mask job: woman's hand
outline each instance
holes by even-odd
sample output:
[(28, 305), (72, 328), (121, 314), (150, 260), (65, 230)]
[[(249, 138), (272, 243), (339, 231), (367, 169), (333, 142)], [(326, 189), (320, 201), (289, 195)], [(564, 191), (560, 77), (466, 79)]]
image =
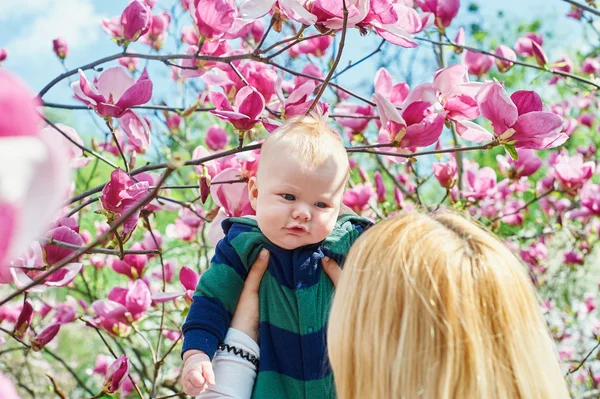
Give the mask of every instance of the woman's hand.
[(256, 342), (258, 342), (259, 332), (259, 299), (258, 295), (261, 280), (267, 268), (269, 259), (269, 252), (263, 248), (258, 257), (250, 269), (237, 305), (230, 327), (239, 330), (246, 334)]
[(328, 257), (324, 257), (322, 260), (322, 265), (323, 269), (332, 281), (334, 288), (337, 288), (338, 283), (340, 278), (341, 278), (342, 270), (336, 262)]

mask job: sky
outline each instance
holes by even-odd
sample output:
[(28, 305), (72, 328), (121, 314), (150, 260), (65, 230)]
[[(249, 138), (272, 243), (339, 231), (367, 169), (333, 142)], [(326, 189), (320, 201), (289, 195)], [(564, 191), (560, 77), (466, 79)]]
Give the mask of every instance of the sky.
[[(8, 58), (1, 66), (20, 75), (37, 92), (66, 68), (71, 69), (120, 51), (119, 47), (102, 30), (99, 23), (101, 19), (120, 14), (127, 4), (128, 0), (0, 0), (0, 46), (8, 50)], [(557, 45), (564, 44), (562, 39), (581, 31), (581, 24), (563, 16), (569, 11), (569, 4), (559, 0), (479, 0), (483, 23), (493, 25), (498, 11), (502, 11), (507, 19), (515, 22), (530, 21), (536, 17), (544, 19), (546, 26), (552, 28)], [(347, 44), (340, 68), (347, 65), (349, 61), (361, 58), (373, 49), (373, 43), (378, 43), (378, 38), (359, 39), (354, 30), (349, 35)], [(169, 98), (171, 87), (169, 78), (170, 70), (155, 61), (149, 68), (150, 76), (156, 83), (152, 102), (156, 103)], [(44, 96), (45, 101), (75, 104), (67, 81), (62, 81)], [(373, 76), (375, 71), (374, 61), (365, 63), (340, 78), (340, 83), (355, 87), (359, 77)], [(69, 44), (69, 54), (64, 68), (52, 52), (52, 39), (63, 36)], [(470, 2), (462, 0), (458, 21), (465, 24), (473, 21), (466, 9)], [(171, 7), (173, 0), (160, 0), (154, 11)], [(132, 51), (148, 52), (150, 47), (134, 43)], [(176, 38), (168, 38), (168, 48), (174, 50)], [(448, 36), (453, 37), (459, 24), (453, 24)], [(398, 56), (403, 57), (408, 50), (399, 50)], [(358, 92), (364, 88), (357, 87)]]

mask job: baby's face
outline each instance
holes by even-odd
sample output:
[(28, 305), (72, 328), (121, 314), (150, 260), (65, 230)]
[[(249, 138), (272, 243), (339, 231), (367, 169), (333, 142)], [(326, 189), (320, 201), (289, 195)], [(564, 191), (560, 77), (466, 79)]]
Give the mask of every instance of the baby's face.
[(249, 186), (250, 201), (256, 212), (256, 217), (260, 228), (267, 238), (276, 245), (288, 250), (319, 242), (325, 239), (332, 231), (339, 213), (346, 179), (347, 165), (338, 165), (334, 159), (326, 160), (323, 165), (308, 171), (303, 171), (297, 161), (291, 159), (283, 153), (277, 153), (261, 159), (260, 175), (251, 179)]

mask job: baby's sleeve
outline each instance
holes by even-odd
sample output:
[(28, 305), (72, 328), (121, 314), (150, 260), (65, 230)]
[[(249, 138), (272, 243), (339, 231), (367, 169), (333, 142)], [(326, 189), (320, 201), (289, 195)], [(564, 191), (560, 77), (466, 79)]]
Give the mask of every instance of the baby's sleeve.
[(367, 219), (351, 214), (345, 214), (339, 218), (334, 229), (331, 234), (327, 237), (322, 246), (323, 254), (334, 260), (341, 266), (342, 266), (351, 247), (363, 232), (370, 227), (373, 223)]
[(192, 304), (185, 322), (182, 328), (184, 338), (182, 354), (187, 350), (194, 349), (203, 351), (212, 359), (219, 343), (223, 341), (239, 298), (247, 273), (247, 269), (234, 249), (231, 245), (226, 235), (217, 245), (209, 268), (202, 274), (194, 294)]

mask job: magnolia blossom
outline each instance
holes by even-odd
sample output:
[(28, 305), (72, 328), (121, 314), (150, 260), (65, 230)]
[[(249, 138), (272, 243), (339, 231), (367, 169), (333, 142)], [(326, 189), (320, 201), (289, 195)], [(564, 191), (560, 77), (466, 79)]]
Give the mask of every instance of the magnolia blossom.
[(225, 148), (229, 142), (229, 138), (227, 132), (222, 128), (218, 125), (212, 125), (207, 129), (206, 136), (206, 143), (207, 147), (214, 151), (216, 151)]
[(63, 60), (65, 59), (68, 53), (68, 47), (67, 43), (65, 39), (61, 37), (59, 37), (53, 40), (53, 51), (55, 52), (56, 56)]
[(4, 399), (21, 399), (17, 392), (14, 386), (12, 380), (7, 377), (0, 372), (0, 396)]
[(360, 214), (368, 208), (369, 202), (377, 196), (371, 184), (369, 183), (364, 184), (358, 184), (353, 188), (346, 191), (343, 196), (343, 203), (354, 211), (358, 214)]
[(365, 131), (371, 119), (369, 117), (374, 116), (374, 109), (369, 105), (360, 105), (347, 102), (341, 102), (336, 106), (335, 111), (336, 114), (351, 115), (355, 117), (351, 118), (337, 117), (336, 120), (339, 124), (350, 129), (353, 134), (357, 134)]
[(168, 27), (171, 20), (171, 17), (168, 12), (164, 11), (160, 13), (152, 16), (148, 32), (141, 38), (145, 43), (151, 45), (153, 49), (157, 50), (161, 49), (167, 37), (168, 33)]
[(0, 63), (6, 60), (8, 55), (8, 53), (6, 49), (4, 48), (0, 48)]
[(32, 306), (30, 302), (26, 300), (23, 306), (16, 322), (15, 323), (13, 332), (18, 338), (22, 338), (29, 327), (31, 323), (33, 317), (34, 311)]
[(484, 167), (480, 169), (469, 169), (465, 171), (465, 188), (463, 195), (468, 198), (475, 200), (480, 200), (490, 195), (493, 191), (495, 189), (497, 178), (495, 171), (489, 167)]
[[(535, 92), (522, 90), (514, 93), (509, 97), (500, 83), (493, 81), (487, 81), (477, 95), (476, 99), (479, 104), (482, 116), (490, 120), (492, 124), (494, 132), (502, 142), (511, 143), (517, 148), (532, 149), (545, 149), (557, 147), (562, 144), (568, 139), (568, 135), (562, 132), (562, 120), (558, 115), (544, 110), (540, 96)], [(481, 127), (471, 125), (466, 128), (457, 127), (457, 132), (462, 135), (467, 134), (472, 137), (476, 137), (481, 141), (490, 140), (494, 137)]]
[(465, 49), (464, 56), (464, 62), (467, 66), (470, 74), (475, 75), (480, 78), (488, 72), (494, 64), (494, 57), (489, 55), (471, 51)]
[(259, 118), (265, 107), (265, 102), (263, 97), (254, 87), (246, 86), (237, 93), (232, 107), (225, 95), (219, 92), (211, 92), (211, 99), (217, 110), (210, 111), (221, 119), (232, 123), (235, 128), (241, 130), (249, 130), (258, 122)]
[[(128, 276), (130, 279), (135, 280), (141, 278), (143, 275), (148, 262), (148, 256), (143, 254), (128, 254), (123, 257), (123, 260), (117, 259), (113, 261), (111, 266), (115, 272)], [(134, 243), (130, 249), (134, 251), (144, 249), (141, 243)]]
[(438, 28), (443, 30), (444, 28), (449, 26), (452, 21), (456, 16), (459, 10), (460, 4), (460, 0), (416, 0), (416, 2), (423, 11), (430, 12), (435, 15), (435, 24)]
[(514, 63), (506, 60), (515, 61), (517, 58), (516, 54), (514, 50), (504, 45), (499, 45), (496, 49), (494, 53), (498, 56), (508, 60), (498, 59), (500, 58), (495, 58), (496, 65), (498, 69), (501, 73), (507, 72), (514, 64)]
[(294, 58), (302, 54), (311, 54), (317, 57), (321, 57), (325, 55), (327, 50), (333, 41), (333, 37), (330, 35), (324, 35), (322, 36), (318, 36), (309, 40), (306, 40), (297, 44), (289, 49), (289, 55)]
[(105, 380), (103, 387), (103, 391), (107, 393), (112, 394), (119, 390), (125, 379), (127, 379), (129, 372), (129, 361), (126, 355), (121, 355), (109, 366), (106, 373)]
[(449, 161), (445, 163), (433, 163), (433, 171), (434, 175), (442, 187), (449, 189), (455, 184), (457, 177), (457, 170), (458, 170), (456, 161), (453, 156)]
[(553, 174), (556, 178), (561, 188), (567, 193), (574, 196), (584, 184), (584, 183), (590, 179), (594, 172), (596, 164), (592, 161), (584, 162), (583, 158), (579, 153), (571, 157), (567, 156), (560, 156), (558, 162), (554, 165)]
[(378, 93), (373, 94), (373, 99), (377, 105), (382, 127), (379, 136), (379, 142), (397, 142), (400, 147), (406, 148), (427, 146), (437, 142), (443, 130), (446, 113), (437, 98), (436, 90), (433, 84), (423, 84), (414, 89), (407, 97), (401, 107), (404, 111), (400, 112), (387, 98)]
[(97, 324), (113, 335), (119, 335), (129, 331), (129, 325), (133, 322), (141, 318), (152, 303), (151, 293), (146, 283), (142, 280), (135, 280), (129, 289), (117, 287), (113, 288), (109, 294), (107, 300), (98, 300), (92, 303), (92, 308), (97, 316)]
[(54, 339), (60, 330), (61, 324), (59, 323), (53, 323), (40, 332), (35, 338), (31, 340), (31, 348), (35, 351), (39, 351), (45, 347), (48, 343)]
[(582, 187), (580, 194), (580, 201), (582, 206), (586, 208), (589, 213), (595, 215), (600, 216), (600, 185), (589, 182)]
[(502, 173), (513, 179), (520, 179), (518, 178), (529, 176), (536, 172), (542, 166), (542, 160), (536, 155), (534, 151), (525, 149), (518, 149), (517, 152), (519, 157), (516, 161), (508, 156), (498, 155), (496, 158), (499, 167)]
[[(103, 189), (100, 199), (103, 209), (109, 213), (109, 217), (113, 219), (125, 213), (145, 197), (149, 189), (149, 183), (145, 181), (136, 182), (120, 168), (116, 168), (111, 174), (110, 180)], [(131, 232), (136, 226), (140, 211), (139, 209), (123, 223), (123, 235)]]
[(541, 35), (534, 33), (530, 32), (525, 34), (525, 36), (518, 39), (515, 44), (514, 49), (517, 54), (524, 57), (528, 57), (533, 56), (533, 42), (540, 46), (543, 44), (543, 38)]
[[(42, 135), (46, 135), (47, 137), (51, 137), (55, 140), (60, 140), (63, 147), (68, 151), (69, 165), (72, 168), (80, 168), (86, 166), (91, 160), (91, 158), (87, 157), (81, 149), (76, 146), (73, 142), (83, 146), (84, 142), (83, 141), (75, 129), (69, 126), (59, 123), (55, 124), (56, 128), (49, 126), (45, 127), (40, 133)], [(62, 135), (62, 133), (66, 134), (68, 138)], [(63, 132), (61, 133), (56, 129), (59, 129)]]

